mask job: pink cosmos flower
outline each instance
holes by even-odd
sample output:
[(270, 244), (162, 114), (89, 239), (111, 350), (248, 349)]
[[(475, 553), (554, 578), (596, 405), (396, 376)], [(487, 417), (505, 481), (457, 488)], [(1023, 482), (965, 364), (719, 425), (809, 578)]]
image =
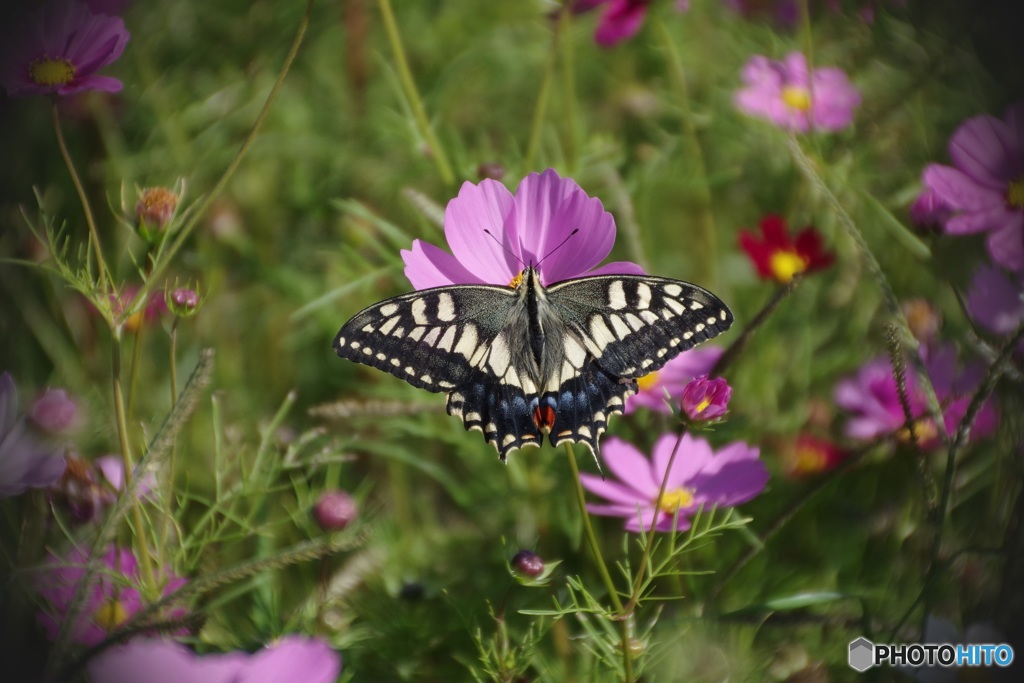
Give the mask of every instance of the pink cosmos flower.
[(595, 42), (604, 47), (611, 47), (622, 41), (633, 37), (640, 29), (645, 18), (650, 0), (575, 0), (571, 8), (573, 13), (582, 13), (593, 10), (603, 5), (606, 5), (595, 32)]
[(929, 187), (925, 187), (910, 207), (910, 216), (915, 225), (922, 229), (935, 228), (941, 228), (944, 224), (955, 212)]
[(627, 262), (614, 262), (595, 268), (610, 252), (615, 240), (615, 222), (598, 199), (589, 197), (573, 180), (561, 178), (552, 168), (540, 174), (532, 173), (522, 180), (514, 196), (498, 181), (486, 179), (475, 185), (467, 181), (446, 207), (444, 225), (446, 239), (453, 254), (417, 239), (411, 249), (400, 252), (406, 265), (405, 274), (416, 289), (455, 284), (488, 284), (509, 285), (523, 269), (517, 257), (527, 264), (537, 264), (544, 259), (540, 278), (545, 285), (583, 275), (643, 273), (638, 265)]
[(57, 434), (69, 431), (76, 425), (78, 414), (77, 404), (72, 400), (64, 389), (48, 389), (41, 396), (34, 401), (29, 413), (29, 417), (38, 428), (47, 433)]
[(17, 388), (10, 373), (0, 374), (0, 498), (17, 495), (28, 489), (48, 486), (60, 478), (66, 467), (62, 445), (37, 433), (29, 424), (25, 416), (18, 414), (18, 395)]
[(1002, 336), (1014, 333), (1024, 320), (1024, 273), (1012, 277), (1000, 269), (984, 264), (975, 272), (966, 299), (967, 310), (973, 319), (980, 325), (994, 334)]
[[(838, 406), (852, 413), (845, 430), (849, 437), (861, 440), (870, 440), (896, 434), (902, 439), (910, 438), (905, 429), (906, 418), (900, 403), (896, 381), (888, 357), (879, 357), (865, 364), (855, 375), (840, 382), (836, 387), (834, 397)], [(953, 434), (963, 418), (973, 393), (979, 387), (985, 368), (980, 362), (968, 363), (962, 367), (958, 365), (956, 348), (950, 343), (922, 347), (922, 353), (928, 373), (942, 409), (944, 424), (947, 433)], [(925, 395), (919, 387), (913, 373), (908, 371), (906, 377), (908, 400), (918, 442), (922, 447), (929, 448), (940, 445), (937, 428), (927, 416)], [(990, 399), (984, 404), (975, 421), (971, 433), (971, 439), (984, 438), (998, 427), (998, 412)]]
[[(94, 645), (105, 639), (107, 635), (143, 607), (143, 599), (137, 587), (140, 579), (137, 561), (132, 551), (111, 546), (102, 559), (103, 566), (99, 571), (91, 593), (86, 598), (86, 603), (71, 631), (72, 641), (84, 645)], [(49, 609), (39, 614), (38, 619), (49, 639), (55, 639), (78, 584), (83, 576), (88, 557), (86, 551), (76, 548), (64, 559), (51, 554), (51, 561), (41, 569), (36, 578), (36, 590), (49, 605)], [(166, 571), (163, 581), (163, 595), (168, 595), (185, 584), (186, 580)]]
[(700, 375), (707, 375), (721, 356), (724, 350), (718, 347), (703, 347), (683, 352), (671, 360), (661, 369), (638, 379), (638, 392), (627, 401), (626, 414), (634, 412), (639, 406), (670, 415), (671, 411), (665, 401), (665, 392), (667, 391), (671, 400), (676, 404), (682, 397), (683, 391), (690, 381)]
[(135, 639), (124, 645), (108, 649), (90, 661), (87, 667), (91, 683), (181, 683), (286, 683), (333, 683), (340, 675), (342, 664), (340, 655), (322, 640), (289, 634), (255, 653), (239, 651), (220, 654), (198, 655), (183, 644), (166, 639)]
[(735, 94), (734, 101), (737, 107), (750, 115), (768, 119), (784, 129), (805, 132), (811, 129), (834, 131), (847, 127), (852, 123), (855, 109), (859, 106), (861, 99), (859, 92), (850, 82), (842, 70), (832, 67), (819, 68), (809, 72), (804, 54), (792, 51), (783, 61), (775, 61), (759, 55), (752, 57), (741, 72), (745, 87)]
[(923, 174), (924, 184), (955, 214), (944, 221), (945, 231), (950, 234), (968, 234), (987, 232), (988, 252), (995, 263), (1013, 270), (1024, 270), (1024, 102), (1008, 107), (1002, 121), (986, 114), (966, 120), (955, 132), (949, 143), (949, 151), (954, 167), (932, 164), (926, 167)]
[(687, 384), (682, 395), (681, 404), (683, 411), (692, 421), (706, 421), (717, 420), (726, 414), (732, 390), (725, 379), (717, 377), (710, 380), (706, 374), (695, 378)]
[(66, 96), (89, 90), (117, 92), (123, 84), (115, 78), (97, 75), (97, 71), (118, 59), (122, 53), (129, 38), (122, 19), (92, 12), (88, 6), (75, 0), (52, 0), (36, 6), (11, 23), (0, 60), (0, 81), (10, 96), (55, 94)]
[(649, 528), (657, 515), (656, 531), (673, 531), (688, 529), (690, 525), (689, 517), (697, 512), (702, 505), (709, 510), (712, 506), (725, 507), (734, 506), (752, 499), (764, 489), (769, 475), (759, 456), (759, 449), (742, 442), (728, 444), (716, 453), (705, 439), (684, 434), (666, 484), (660, 507), (656, 507), (658, 495), (677, 437), (666, 433), (654, 444), (652, 460), (648, 459), (635, 447), (615, 437), (608, 439), (603, 446), (603, 458), (610, 472), (618, 477), (619, 481), (606, 480), (594, 475), (580, 474), (581, 482), (588, 491), (605, 499), (608, 503), (587, 505), (587, 509), (594, 514), (624, 517), (626, 530), (635, 532)]

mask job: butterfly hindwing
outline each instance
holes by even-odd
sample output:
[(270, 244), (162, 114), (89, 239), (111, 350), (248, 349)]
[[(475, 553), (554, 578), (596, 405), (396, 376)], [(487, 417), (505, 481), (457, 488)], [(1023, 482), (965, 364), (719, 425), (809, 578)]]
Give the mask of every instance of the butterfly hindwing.
[(601, 368), (618, 377), (636, 379), (659, 369), (673, 357), (727, 330), (733, 322), (732, 313), (718, 297), (693, 284), (673, 279), (642, 275), (609, 275), (579, 278), (556, 283), (547, 290), (548, 298), (568, 328), (574, 331)]
[(382, 301), (359, 312), (341, 328), (333, 344), (339, 356), (386, 371), (420, 388), (435, 392), (449, 392), (469, 381), (476, 371), (476, 365), (485, 360), (493, 341), (506, 324), (509, 312), (516, 301), (514, 290), (504, 287), (480, 286), (451, 286), (421, 290)]

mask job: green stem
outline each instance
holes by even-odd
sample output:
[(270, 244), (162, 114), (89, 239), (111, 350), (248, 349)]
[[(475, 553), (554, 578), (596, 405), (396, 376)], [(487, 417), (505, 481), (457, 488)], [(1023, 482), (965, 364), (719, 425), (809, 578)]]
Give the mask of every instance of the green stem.
[(777, 307), (799, 284), (802, 280), (801, 276), (796, 276), (789, 283), (779, 286), (768, 301), (743, 330), (740, 335), (725, 351), (708, 374), (710, 378), (720, 376), (742, 351), (755, 331), (760, 328), (770, 315)]
[(173, 241), (160, 258), (156, 259), (152, 269), (136, 296), (134, 310), (140, 310), (144, 305), (150, 291), (171, 262), (184, 243), (205, 216), (210, 207), (223, 191), (249, 149), (267, 117), (271, 107), (279, 93), (286, 77), (302, 43), (308, 26), (313, 0), (307, 0), (306, 7), (289, 52), (285, 59), (281, 70), (252, 126), (229, 165), (212, 189), (192, 212), (189, 218), (176, 234)]
[[(172, 441), (168, 455), (168, 459), (164, 469), (164, 474), (166, 486), (165, 495), (165, 506), (167, 518), (167, 522), (163, 527), (163, 536), (160, 543), (165, 549), (173, 522), (174, 485), (173, 487), (176, 450), (176, 436)], [(180, 318), (175, 316), (171, 326), (170, 333), (169, 367), (171, 395), (171, 411), (175, 409), (178, 395), (176, 373), (176, 332)]]
[(377, 0), (384, 25), (393, 54), (400, 81), (422, 136), (429, 147), (438, 170), (444, 183), (449, 186), (455, 184), (455, 175), (444, 151), (433, 130), (418, 92), (408, 64), (392, 8), (389, 0)]
[(551, 86), (554, 76), (560, 38), (564, 22), (559, 21), (554, 28), (537, 98), (534, 109), (530, 134), (524, 159), (524, 168), (528, 171), (534, 167), (541, 140)]
[(589, 514), (586, 508), (585, 495), (573, 449), (571, 444), (566, 443), (565, 448), (575, 486), (577, 500), (581, 513), (585, 535), (591, 550), (597, 562), (598, 569), (607, 590), (615, 611), (619, 616), (618, 622), (620, 626), (622, 654), (625, 672), (625, 680), (630, 683), (634, 680), (632, 669), (632, 658), (629, 646), (629, 614), (625, 612), (614, 583), (609, 572), (591, 523)]
[(567, 129), (564, 142), (565, 163), (569, 172), (572, 173), (576, 170), (577, 152), (581, 138), (577, 113), (577, 102), (575, 80), (575, 73), (574, 44), (569, 35), (571, 16), (571, 2), (564, 2), (559, 18), (559, 30), (565, 38), (561, 42), (561, 51), (562, 99), (565, 108), (563, 120)]
[[(127, 422), (127, 415), (122, 383), (121, 350), (121, 328), (115, 328), (112, 332), (111, 343), (112, 365), (112, 382), (116, 423), (123, 464), (123, 480), (122, 495), (126, 495), (134, 475)], [(132, 506), (132, 513), (136, 539), (135, 548), (140, 564), (141, 578), (150, 595), (156, 595), (156, 581), (150, 556), (142, 515), (139, 506)]]
[[(958, 427), (948, 451), (936, 522), (937, 527), (930, 554), (930, 563), (926, 583), (926, 587), (938, 576), (939, 559), (956, 469), (956, 459), (959, 452), (966, 443), (973, 425), (985, 402), (994, 390), (999, 379), (1003, 373), (1011, 355), (1024, 337), (1024, 325), (1021, 325), (1001, 351), (995, 362), (991, 365), (985, 378), (972, 398)], [(922, 635), (924, 631), (924, 624), (931, 612), (931, 591), (925, 591), (922, 621)]]
[(915, 351), (909, 355), (918, 384), (925, 396), (928, 412), (944, 442), (949, 444), (949, 436), (945, 430), (941, 409), (928, 373), (918, 352), (916, 342), (894, 292), (881, 267), (860, 231), (837, 197), (817, 170), (814, 163), (802, 149), (797, 139), (792, 135), (787, 138), (787, 143), (797, 166), (810, 184), (826, 201), (835, 214), (840, 225), (856, 244), (865, 267), (881, 290), (887, 311), (893, 320), (900, 333), (902, 343)]
[(685, 423), (680, 431), (666, 467), (656, 500), (651, 524), (647, 534), (643, 552), (639, 565), (630, 600), (625, 609), (625, 614), (630, 614), (636, 608), (641, 596), (641, 591), (653, 543), (653, 539), (660, 516), (661, 507), (669, 476), (680, 447), (682, 438), (686, 432)]
[(58, 146), (80, 200), (88, 227), (92, 249), (95, 253), (101, 289), (106, 289), (106, 285), (110, 282), (110, 275), (103, 254), (96, 224), (86, 192), (72, 160), (64, 139), (61, 127), (57, 102), (53, 101), (52, 116)]
[(659, 20), (653, 23), (666, 52), (669, 69), (682, 114), (681, 119), (698, 178), (696, 184), (697, 195), (695, 204), (697, 229), (696, 254), (693, 260), (697, 280), (715, 290), (717, 277), (717, 260), (716, 227), (712, 209), (713, 205), (705, 158), (692, 111), (686, 74), (673, 38), (663, 22)]
[(131, 362), (129, 368), (127, 404), (126, 414), (131, 421), (134, 412), (134, 403), (136, 392), (137, 378), (142, 346), (141, 342), (143, 329), (144, 313), (140, 317), (136, 318), (139, 321), (133, 332), (133, 341)]

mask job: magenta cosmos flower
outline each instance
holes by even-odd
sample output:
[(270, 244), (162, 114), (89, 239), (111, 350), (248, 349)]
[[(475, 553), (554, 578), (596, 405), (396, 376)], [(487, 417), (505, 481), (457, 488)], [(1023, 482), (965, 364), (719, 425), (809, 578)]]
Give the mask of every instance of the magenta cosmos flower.
[(1008, 108), (1002, 121), (986, 114), (969, 119), (960, 126), (950, 140), (949, 151), (954, 167), (936, 164), (928, 165), (923, 174), (924, 183), (954, 215), (943, 222), (946, 232), (952, 234), (988, 233), (987, 245), (990, 256), (996, 263), (1012, 270), (1024, 270), (1024, 103), (1018, 103)]
[[(894, 434), (905, 441), (909, 436), (905, 429), (906, 418), (900, 403), (896, 381), (888, 357), (880, 357), (868, 362), (853, 376), (842, 381), (837, 385), (834, 397), (838, 406), (852, 413), (845, 430), (849, 437), (861, 440), (882, 438)], [(958, 363), (956, 349), (951, 343), (922, 347), (926, 368), (942, 410), (945, 430), (950, 434), (954, 433), (963, 418), (973, 393), (979, 387), (984, 371), (983, 363), (971, 362), (961, 368)], [(907, 394), (912, 417), (915, 421), (915, 433), (921, 446), (928, 448), (940, 445), (936, 426), (927, 416), (925, 397), (916, 380), (916, 376), (908, 370), (906, 374)], [(992, 401), (988, 400), (983, 406), (974, 423), (971, 433), (972, 438), (980, 438), (992, 433), (998, 425), (998, 414)]]
[(687, 384), (683, 392), (681, 403), (682, 410), (692, 421), (705, 421), (718, 420), (726, 414), (732, 393), (732, 389), (724, 378), (709, 378), (706, 374), (695, 378)]
[(89, 90), (115, 92), (121, 89), (123, 83), (111, 77), (99, 75), (95, 73), (119, 58), (129, 38), (122, 19), (92, 12), (88, 6), (75, 0), (53, 0), (34, 7), (8, 26), (7, 37), (0, 60), (0, 80), (10, 97), (49, 94), (70, 95)]
[(809, 71), (803, 53), (792, 52), (782, 61), (771, 60), (763, 56), (753, 56), (743, 68), (742, 77), (745, 87), (735, 94), (734, 102), (739, 109), (751, 115), (767, 119), (784, 129), (805, 132), (811, 129), (834, 131), (847, 127), (852, 123), (855, 109), (859, 106), (861, 99), (859, 92), (850, 82), (841, 69), (829, 67)]
[(605, 499), (608, 503), (587, 505), (587, 509), (594, 514), (624, 517), (627, 531), (649, 530), (657, 515), (656, 531), (671, 531), (677, 512), (676, 530), (684, 530), (690, 527), (689, 518), (703, 506), (709, 511), (712, 506), (723, 507), (734, 506), (752, 499), (764, 489), (769, 475), (759, 456), (759, 449), (742, 442), (734, 442), (715, 452), (705, 439), (684, 434), (666, 484), (660, 507), (656, 507), (658, 495), (677, 437), (666, 433), (654, 444), (653, 457), (650, 461), (635, 447), (615, 437), (608, 439), (602, 449), (604, 462), (619, 481), (607, 480), (595, 475), (580, 474), (581, 482), (588, 491)]
[[(136, 558), (130, 550), (110, 547), (101, 560), (102, 565), (84, 607), (71, 631), (72, 641), (85, 645), (95, 645), (143, 607), (143, 599), (138, 589), (140, 578)], [(63, 559), (51, 554), (50, 562), (41, 569), (36, 578), (35, 584), (37, 592), (49, 604), (49, 609), (39, 614), (39, 621), (50, 640), (55, 639), (69, 607), (76, 588), (83, 575), (88, 556), (85, 550), (75, 549)], [(162, 579), (163, 595), (168, 595), (183, 586), (187, 581), (166, 570)]]
[(59, 443), (40, 434), (18, 410), (18, 391), (11, 375), (6, 372), (0, 375), (0, 498), (16, 495), (28, 489), (48, 486), (60, 478), (66, 467), (66, 462), (63, 456), (64, 447)]
[(977, 323), (994, 334), (1002, 336), (1013, 334), (1024, 321), (1024, 273), (1012, 276), (995, 267), (983, 265), (975, 272), (966, 299), (967, 310)]
[(545, 285), (583, 275), (643, 273), (638, 265), (627, 262), (614, 262), (595, 268), (611, 251), (615, 238), (615, 222), (598, 199), (590, 197), (571, 179), (563, 179), (551, 168), (541, 174), (533, 173), (522, 180), (514, 196), (498, 181), (486, 179), (476, 185), (466, 182), (446, 207), (444, 223), (445, 235), (452, 254), (422, 240), (414, 240), (411, 251), (402, 250), (406, 276), (416, 289), (455, 284), (488, 284), (509, 285), (522, 270), (521, 262), (535, 265), (544, 259), (540, 278)]
[(666, 414), (672, 413), (665, 401), (666, 390), (673, 403), (678, 403), (682, 397), (685, 388), (695, 377), (709, 373), (724, 351), (717, 347), (707, 347), (685, 351), (668, 362), (664, 367), (637, 380), (638, 391), (628, 402), (624, 412), (628, 414), (635, 411), (637, 407), (643, 407)]
[(108, 649), (91, 660), (87, 667), (91, 683), (179, 683), (185, 681), (192, 683), (290, 683), (294, 681), (305, 683), (333, 683), (341, 673), (341, 656), (326, 643), (318, 639), (289, 635), (254, 653), (238, 651), (228, 653), (199, 655), (179, 642), (162, 639), (135, 639), (124, 645)]
[[(652, 0), (575, 0), (571, 7), (572, 12), (577, 14), (587, 12), (602, 6), (606, 6), (595, 31), (595, 42), (604, 47), (611, 47), (634, 36), (641, 28)], [(676, 0), (675, 7), (678, 12), (689, 11), (689, 0)]]

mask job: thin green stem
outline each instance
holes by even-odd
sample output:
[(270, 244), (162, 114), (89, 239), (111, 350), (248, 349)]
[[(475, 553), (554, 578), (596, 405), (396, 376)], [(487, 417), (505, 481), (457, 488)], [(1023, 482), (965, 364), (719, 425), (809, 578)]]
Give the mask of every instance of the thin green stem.
[(583, 523), (584, 532), (615, 611), (619, 616), (618, 622), (620, 626), (622, 655), (625, 673), (625, 680), (630, 683), (634, 680), (632, 669), (632, 656), (629, 646), (629, 632), (628, 625), (629, 614), (625, 612), (614, 583), (609, 572), (601, 551), (600, 545), (594, 532), (586, 506), (585, 494), (580, 477), (574, 451), (571, 444), (566, 443), (565, 447)]
[(916, 342), (894, 292), (880, 265), (854, 221), (818, 171), (815, 164), (807, 155), (796, 138), (791, 135), (786, 140), (797, 166), (810, 184), (826, 201), (837, 217), (838, 222), (857, 246), (864, 265), (882, 292), (886, 308), (900, 333), (902, 343), (915, 352), (908, 354), (919, 385), (925, 396), (928, 412), (944, 442), (948, 444), (950, 440), (945, 430), (942, 412), (929, 375), (917, 350)]
[(578, 149), (581, 138), (577, 113), (577, 104), (575, 76), (574, 44), (569, 33), (571, 18), (571, 2), (565, 2), (559, 15), (559, 29), (562, 34), (561, 50), (562, 99), (564, 106), (564, 113), (563, 120), (567, 129), (563, 145), (566, 165), (570, 173), (574, 172), (577, 163)]
[[(116, 425), (122, 457), (124, 485), (122, 489), (122, 495), (126, 495), (134, 475), (134, 468), (128, 432), (127, 417), (122, 381), (121, 344), (121, 328), (114, 328), (111, 339), (112, 379)], [(144, 523), (140, 508), (133, 505), (132, 510), (133, 522), (135, 526), (135, 548), (140, 564), (141, 578), (150, 595), (156, 595), (156, 580), (149, 551)]]
[[(1024, 325), (1021, 325), (1002, 349), (996, 360), (989, 368), (986, 376), (972, 398), (958, 427), (953, 441), (948, 450), (939, 503), (936, 513), (936, 530), (931, 549), (927, 585), (937, 578), (942, 541), (946, 525), (956, 466), (957, 455), (966, 443), (973, 425), (985, 402), (994, 390), (999, 379), (1005, 371), (1005, 367), (1011, 355), (1024, 337)], [(922, 630), (931, 610), (931, 591), (926, 591), (922, 619)]]
[(313, 0), (307, 0), (306, 7), (290, 49), (269, 94), (249, 131), (232, 160), (212, 189), (191, 213), (161, 257), (156, 260), (150, 273), (136, 295), (134, 309), (142, 311), (150, 291), (194, 230), (205, 216), (215, 200), (220, 196), (240, 164), (266, 119), (272, 105), (276, 99), (293, 62), (303, 41), (308, 26)]
[(630, 614), (636, 608), (641, 596), (641, 592), (652, 547), (654, 536), (660, 516), (661, 507), (668, 480), (680, 447), (682, 438), (686, 431), (685, 423), (681, 429), (667, 465), (660, 486), (657, 498), (655, 499), (654, 512), (646, 540), (634, 583), (630, 600), (625, 608), (625, 613)]
[(425, 107), (420, 97), (410, 70), (392, 8), (389, 0), (377, 0), (386, 32), (393, 54), (399, 78), (420, 132), (429, 148), (435, 163), (445, 185), (455, 185), (455, 176), (444, 150), (436, 136), (427, 116)]
[(734, 361), (744, 348), (755, 331), (760, 328), (770, 315), (777, 307), (799, 284), (802, 280), (801, 276), (796, 276), (788, 283), (777, 288), (769, 300), (742, 331), (740, 335), (726, 350), (708, 373), (709, 377), (716, 377), (721, 375)]
[(57, 103), (55, 100), (52, 109), (52, 118), (58, 146), (79, 198), (87, 224), (93, 251), (96, 259), (101, 289), (105, 289), (107, 284), (111, 281), (110, 274), (103, 255), (101, 244), (96, 224), (86, 192), (72, 160), (66, 145), (62, 131)]
[(695, 186), (697, 191), (695, 204), (697, 228), (693, 264), (696, 269), (695, 277), (707, 287), (715, 289), (717, 277), (717, 232), (712, 208), (713, 204), (705, 158), (692, 111), (686, 74), (672, 35), (662, 21), (658, 20), (653, 23), (664, 47), (670, 73), (681, 111), (681, 120), (697, 175)]
[[(800, 35), (802, 47), (807, 63), (808, 71), (812, 70), (814, 61), (813, 48), (813, 35), (810, 15), (809, 0), (799, 0), (800, 22)], [(810, 81), (813, 88), (813, 80)]]
[[(172, 441), (168, 455), (168, 459), (164, 469), (164, 475), (166, 488), (165, 493), (165, 503), (167, 522), (163, 527), (163, 536), (160, 545), (166, 546), (173, 520), (174, 511), (173, 507), (174, 497), (174, 476), (176, 449), (176, 436)], [(177, 328), (180, 318), (175, 315), (169, 334), (169, 365), (171, 400), (171, 411), (176, 407), (178, 394), (176, 372), (176, 350)]]
[(137, 378), (142, 346), (143, 318), (140, 316), (133, 332), (133, 341), (131, 362), (129, 367), (127, 403), (126, 415), (130, 421), (134, 412), (134, 403), (136, 392)]
[(560, 38), (564, 22), (558, 21), (555, 25), (545, 63), (537, 98), (534, 109), (530, 134), (524, 159), (524, 168), (528, 170), (533, 168), (537, 157), (546, 117), (548, 101), (552, 82), (554, 78)]

